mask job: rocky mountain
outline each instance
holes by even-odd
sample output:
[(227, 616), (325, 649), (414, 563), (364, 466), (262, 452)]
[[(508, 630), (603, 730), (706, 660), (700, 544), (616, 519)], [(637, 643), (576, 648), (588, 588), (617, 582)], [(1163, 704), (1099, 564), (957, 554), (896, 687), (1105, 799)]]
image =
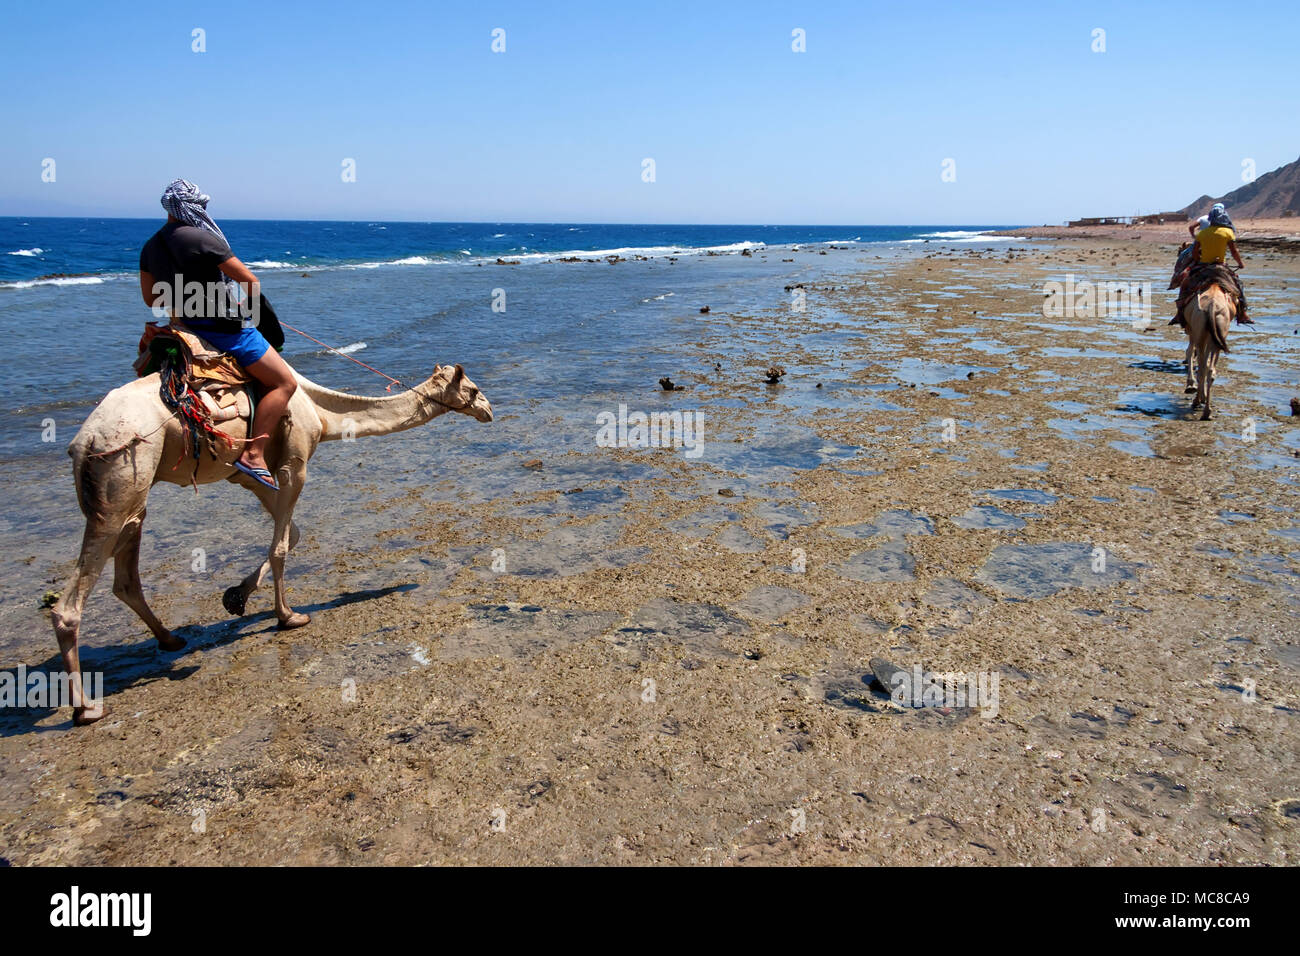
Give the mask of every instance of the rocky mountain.
[(1217, 198), (1205, 195), (1178, 211), (1189, 218), (1195, 218), (1208, 212), (1213, 203), (1222, 202), (1227, 206), (1229, 213), (1235, 220), (1300, 216), (1300, 158), (1293, 162), (1260, 176), (1256, 180)]

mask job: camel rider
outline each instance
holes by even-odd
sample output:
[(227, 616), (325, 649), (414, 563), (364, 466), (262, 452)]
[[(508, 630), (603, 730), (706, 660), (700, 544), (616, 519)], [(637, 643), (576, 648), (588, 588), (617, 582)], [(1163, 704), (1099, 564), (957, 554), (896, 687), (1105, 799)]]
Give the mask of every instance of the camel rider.
[[(245, 304), (258, 300), (261, 290), (256, 276), (232, 252), (226, 238), (205, 209), (210, 198), (187, 180), (177, 179), (166, 188), (160, 200), (168, 214), (166, 223), (144, 245), (139, 262), (142, 299), (152, 308), (161, 300), (171, 303), (172, 323), (201, 337), (217, 349), (230, 354), (246, 372), (262, 386), (252, 428), (253, 436), (233, 466), (268, 488), (278, 491), (278, 485), (266, 465), (265, 450), (270, 434), (284, 416), (297, 384), (291, 369), (255, 325), (241, 322), (233, 305), (242, 293)], [(185, 287), (197, 282), (210, 293), (201, 297), (186, 297)]]
[(1171, 290), (1177, 288), (1181, 285), (1194, 262), (1195, 248), (1195, 239), (1198, 231), (1209, 226), (1209, 216), (1205, 215), (1188, 224), (1188, 230), (1191, 241), (1183, 243), (1176, 260), (1172, 278), (1167, 288)]
[[(1224, 265), (1226, 252), (1231, 254), (1239, 269), (1245, 267), (1235, 243), (1235, 233), (1232, 222), (1222, 203), (1215, 203), (1210, 212), (1207, 225), (1194, 232), (1193, 261), (1193, 272), (1198, 266), (1211, 264)], [(1225, 269), (1221, 272), (1232, 278), (1236, 288), (1224, 291), (1235, 292), (1237, 300), (1237, 322), (1241, 324), (1255, 324), (1247, 315), (1247, 303), (1239, 277)], [(1183, 325), (1182, 307), (1195, 289), (1195, 283), (1189, 283), (1190, 273), (1182, 282), (1177, 316), (1170, 324)]]

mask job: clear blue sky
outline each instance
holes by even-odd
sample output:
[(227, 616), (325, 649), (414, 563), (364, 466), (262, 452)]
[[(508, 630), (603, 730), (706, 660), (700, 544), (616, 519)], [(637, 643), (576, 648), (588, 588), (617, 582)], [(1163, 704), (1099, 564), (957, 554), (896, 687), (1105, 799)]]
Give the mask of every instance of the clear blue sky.
[[(6, 3), (0, 22), (0, 81), (8, 94), (0, 150), (0, 214), (154, 216), (166, 181), (184, 175), (212, 194), (218, 218), (264, 218), (756, 223), (1029, 223), (1172, 208), (1241, 185), (1242, 160), (1254, 159), (1260, 174), (1300, 156), (1300, 3), (943, 3), (593, 2), (589, 3), (265, 2), (111, 4), (99, 2)], [(206, 29), (207, 53), (191, 52), (191, 29)], [(357, 182), (341, 182), (343, 159), (356, 159)], [(491, 30), (506, 29), (506, 52), (493, 54)], [(794, 28), (806, 30), (807, 53), (790, 50)], [(41, 182), (41, 162), (56, 159), (56, 183)], [(641, 181), (645, 157), (656, 160), (656, 182)], [(1094, 27), (1105, 29), (1106, 52), (1092, 52)], [(956, 182), (942, 182), (941, 163), (955, 159)]]

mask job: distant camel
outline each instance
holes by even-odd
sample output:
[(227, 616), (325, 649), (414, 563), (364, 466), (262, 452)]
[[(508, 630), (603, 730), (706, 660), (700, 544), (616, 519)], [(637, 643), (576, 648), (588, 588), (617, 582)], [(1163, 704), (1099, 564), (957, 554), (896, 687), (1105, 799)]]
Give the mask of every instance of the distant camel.
[(1210, 390), (1214, 380), (1218, 356), (1229, 351), (1225, 337), (1236, 314), (1235, 302), (1218, 284), (1211, 284), (1188, 302), (1184, 310), (1189, 341), (1185, 357), (1187, 368), (1186, 393), (1196, 393), (1192, 408), (1202, 407), (1201, 420), (1210, 420), (1212, 416)]
[[(199, 462), (187, 455), (187, 443), (178, 420), (160, 398), (157, 372), (111, 391), (92, 412), (69, 446), (79, 503), (87, 521), (81, 549), (73, 574), (53, 607), (52, 621), (69, 681), (76, 725), (91, 723), (104, 716), (103, 701), (88, 701), (82, 688), (77, 641), (84, 603), (109, 557), (115, 557), (114, 594), (137, 613), (150, 628), (163, 651), (180, 650), (186, 641), (173, 635), (150, 610), (143, 596), (138, 568), (142, 526), (150, 487), (161, 481), (184, 485), (230, 480), (252, 490), (275, 521), (268, 562), (224, 598), (227, 608), (241, 613), (248, 594), (261, 581), (268, 565), (274, 576), (274, 608), (282, 629), (304, 626), (311, 618), (292, 609), (285, 600), (284, 559), (298, 537), (291, 515), (307, 478), (307, 464), (321, 441), (395, 433), (423, 424), (448, 411), (462, 412), (483, 423), (493, 420), (492, 406), (459, 366), (437, 366), (428, 380), (401, 394), (380, 398), (356, 396), (324, 388), (298, 375), (299, 386), (289, 404), (288, 413), (266, 447), (266, 459), (280, 486), (278, 493), (232, 468), (240, 449), (216, 444), (217, 459), (205, 454)], [(244, 438), (246, 421), (238, 416), (216, 427), (232, 437)]]

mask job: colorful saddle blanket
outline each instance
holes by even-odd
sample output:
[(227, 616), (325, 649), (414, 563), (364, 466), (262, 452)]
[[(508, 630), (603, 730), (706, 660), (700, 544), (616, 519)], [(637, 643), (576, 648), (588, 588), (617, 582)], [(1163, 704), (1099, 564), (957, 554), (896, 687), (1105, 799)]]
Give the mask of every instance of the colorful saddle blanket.
[(186, 438), (186, 446), (197, 461), (204, 447), (216, 459), (218, 443), (226, 448), (233, 447), (237, 439), (217, 426), (236, 419), (245, 420), (249, 432), (255, 407), (255, 396), (252, 380), (232, 356), (217, 350), (198, 335), (178, 327), (147, 323), (139, 344), (139, 354), (134, 364), (138, 376), (142, 377), (158, 372), (160, 379), (160, 398), (176, 414)]
[(1182, 283), (1177, 305), (1180, 315), (1187, 302), (1213, 284), (1219, 285), (1227, 294), (1235, 299), (1238, 311), (1244, 311), (1244, 292), (1237, 274), (1222, 263), (1200, 263), (1191, 267), (1186, 277)]

